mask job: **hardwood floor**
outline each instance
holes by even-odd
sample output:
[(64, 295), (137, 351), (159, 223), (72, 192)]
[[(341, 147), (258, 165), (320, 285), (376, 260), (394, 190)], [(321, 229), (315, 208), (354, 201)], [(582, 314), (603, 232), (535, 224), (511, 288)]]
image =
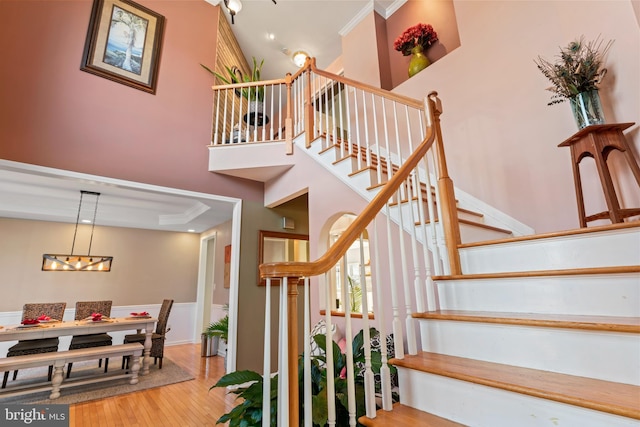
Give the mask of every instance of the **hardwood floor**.
[(235, 395), (227, 395), (224, 389), (208, 390), (224, 373), (223, 358), (219, 356), (209, 357), (201, 357), (199, 343), (165, 347), (165, 356), (195, 376), (193, 380), (161, 387), (70, 406), (70, 427), (114, 427), (118, 426), (129, 427), (187, 427), (215, 426), (217, 419), (233, 407), (235, 402)]

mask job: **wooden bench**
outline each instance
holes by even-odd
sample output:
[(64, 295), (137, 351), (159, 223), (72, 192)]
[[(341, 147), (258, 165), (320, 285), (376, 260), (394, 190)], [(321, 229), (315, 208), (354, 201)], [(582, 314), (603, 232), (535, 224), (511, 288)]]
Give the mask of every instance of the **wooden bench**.
[[(14, 387), (0, 393), (0, 397), (14, 396), (52, 390), (49, 399), (59, 398), (61, 389), (71, 387), (125, 378), (130, 378), (129, 383), (133, 385), (138, 383), (138, 374), (140, 367), (140, 360), (145, 346), (139, 343), (126, 344), (97, 347), (28, 355), (0, 358), (0, 372), (21, 369), (53, 365), (53, 376), (51, 382)], [(130, 355), (133, 361), (129, 370), (123, 374), (104, 374), (83, 378), (73, 378), (64, 382), (64, 366), (68, 363), (74, 363), (87, 360), (95, 360), (105, 358), (125, 357)]]

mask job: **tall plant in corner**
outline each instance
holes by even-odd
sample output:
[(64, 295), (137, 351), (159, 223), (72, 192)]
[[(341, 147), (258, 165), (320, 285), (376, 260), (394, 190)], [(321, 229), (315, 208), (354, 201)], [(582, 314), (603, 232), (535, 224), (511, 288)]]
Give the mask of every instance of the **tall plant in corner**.
[[(264, 59), (258, 63), (255, 57), (252, 57), (253, 65), (250, 75), (244, 75), (237, 65), (232, 67), (225, 66), (228, 75), (223, 75), (211, 69), (204, 64), (200, 64), (203, 68), (226, 84), (235, 84), (242, 83), (257, 82), (261, 80), (261, 73), (264, 62)], [(244, 88), (236, 90), (236, 94), (246, 99), (251, 102), (264, 102), (264, 86), (256, 86), (258, 87)]]

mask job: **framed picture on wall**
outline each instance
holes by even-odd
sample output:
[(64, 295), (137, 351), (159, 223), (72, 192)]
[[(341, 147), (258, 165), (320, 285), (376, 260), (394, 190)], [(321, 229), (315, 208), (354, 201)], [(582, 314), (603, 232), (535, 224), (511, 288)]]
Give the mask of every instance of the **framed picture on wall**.
[(164, 25), (163, 16), (129, 0), (94, 0), (81, 67), (82, 70), (155, 95), (157, 83), (158, 70)]

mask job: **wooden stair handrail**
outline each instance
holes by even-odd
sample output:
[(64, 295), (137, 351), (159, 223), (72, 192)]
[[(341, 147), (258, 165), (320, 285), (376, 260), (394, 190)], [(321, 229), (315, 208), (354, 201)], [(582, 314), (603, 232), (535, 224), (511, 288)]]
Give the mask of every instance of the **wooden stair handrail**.
[(431, 92), (428, 96), (428, 102), (425, 103), (428, 115), (428, 125), (426, 137), (400, 168), (382, 188), (364, 210), (329, 249), (325, 254), (315, 261), (307, 262), (277, 262), (260, 264), (259, 269), (261, 278), (298, 277), (310, 277), (322, 274), (330, 270), (343, 256), (356, 239), (360, 236), (369, 224), (418, 165), (434, 142), (437, 134), (436, 128), (435, 111), (437, 101), (437, 92)]
[(418, 109), (422, 109), (423, 107), (422, 101), (418, 100), (391, 92), (360, 82), (316, 68), (315, 62), (315, 58), (310, 58), (308, 61), (308, 67), (313, 73), (333, 80), (347, 84), (356, 88), (370, 92), (389, 100), (395, 101), (408, 106)]

